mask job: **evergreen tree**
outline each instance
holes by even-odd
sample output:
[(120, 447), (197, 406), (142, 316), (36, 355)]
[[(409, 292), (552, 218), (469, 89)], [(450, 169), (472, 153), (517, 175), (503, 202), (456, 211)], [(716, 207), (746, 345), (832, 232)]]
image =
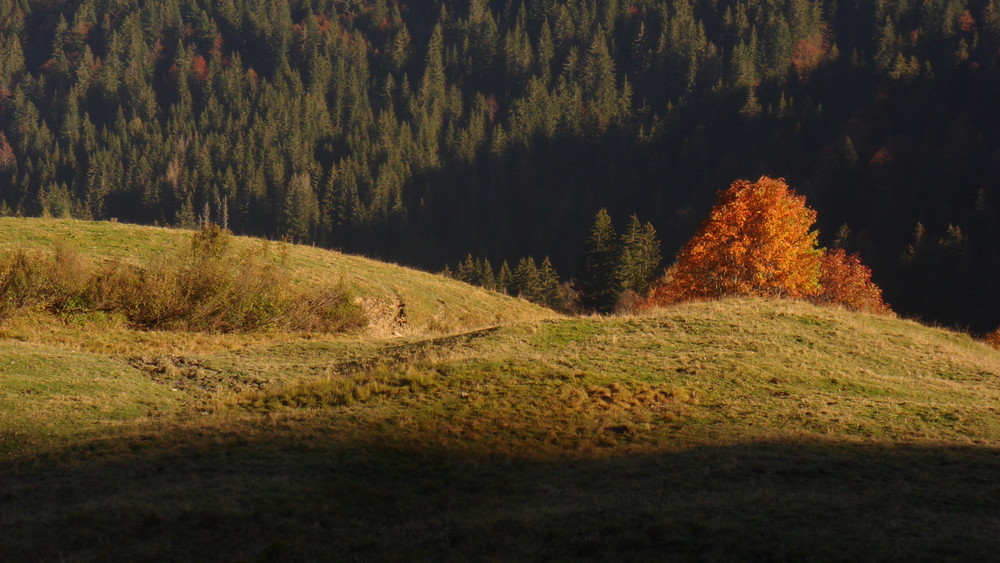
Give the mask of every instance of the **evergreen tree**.
[(504, 293), (510, 294), (514, 293), (513, 287), (514, 285), (513, 274), (507, 261), (504, 261), (501, 265), (496, 279), (497, 291)]
[[(319, 223), (319, 206), (317, 198), (308, 174), (296, 174), (291, 180), (287, 188), (282, 214), (282, 222), (284, 234), (295, 241), (305, 241), (314, 240), (315, 231)], [(216, 215), (221, 216), (221, 212)]]
[(541, 292), (541, 281), (538, 269), (534, 259), (529, 256), (520, 260), (513, 273), (513, 294), (527, 300), (534, 302), (539, 301)]
[(402, 71), (406, 66), (411, 55), (411, 37), (405, 23), (401, 23), (393, 39), (388, 53), (390, 64), (390, 68), (393, 72), (398, 73)]
[(546, 257), (538, 268), (539, 286), (538, 302), (551, 308), (559, 307), (560, 295), (559, 277), (553, 266), (549, 257)]
[(458, 265), (455, 271), (455, 279), (470, 284), (477, 284), (479, 276), (479, 266), (474, 258), (471, 254), (468, 254), (463, 262)]
[(601, 208), (596, 216), (585, 243), (579, 278), (579, 287), (582, 294), (582, 303), (588, 309), (602, 313), (611, 312), (622, 290), (618, 270), (620, 248), (611, 218), (606, 209)]
[(639, 295), (645, 295), (655, 278), (662, 258), (660, 252), (660, 242), (651, 223), (641, 223), (636, 215), (632, 215), (627, 229), (621, 238), (621, 260), (619, 266), (619, 277), (622, 289), (634, 292)]
[(492, 290), (496, 290), (496, 280), (494, 270), (488, 259), (484, 259), (479, 263), (478, 270), (478, 275), (477, 284), (487, 289)]

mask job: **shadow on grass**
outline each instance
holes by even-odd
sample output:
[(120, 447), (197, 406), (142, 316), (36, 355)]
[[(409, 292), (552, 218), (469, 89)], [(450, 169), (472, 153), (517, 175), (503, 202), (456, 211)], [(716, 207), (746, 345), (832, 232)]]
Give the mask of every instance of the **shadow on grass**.
[(992, 559), (1000, 552), (1000, 449), (970, 447), (887, 447), (840, 443), (756, 443), (599, 460), (532, 461), (484, 458), (367, 442), (254, 438), (246, 435), (208, 438), (178, 437), (169, 451), (142, 439), (114, 446), (114, 451), (58, 453), (0, 461), (0, 560), (471, 560), (648, 560), (835, 560)]

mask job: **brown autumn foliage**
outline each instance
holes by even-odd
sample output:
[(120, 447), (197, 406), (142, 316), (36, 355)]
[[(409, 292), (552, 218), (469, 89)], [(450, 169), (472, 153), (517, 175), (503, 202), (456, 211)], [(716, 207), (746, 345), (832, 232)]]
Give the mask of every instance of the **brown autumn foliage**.
[(819, 64), (830, 51), (832, 40), (828, 26), (825, 25), (810, 36), (800, 40), (792, 47), (791, 62), (800, 80), (806, 78)]
[(859, 254), (848, 255), (841, 248), (826, 252), (817, 247), (817, 232), (811, 229), (817, 214), (805, 205), (805, 198), (794, 193), (783, 180), (762, 177), (755, 182), (738, 180), (720, 194), (707, 219), (696, 234), (681, 250), (674, 264), (654, 286), (643, 307), (662, 306), (689, 300), (713, 299), (732, 295), (803, 298), (822, 304), (838, 304), (852, 310), (888, 314), (892, 311), (882, 298), (881, 289), (871, 281), (871, 270), (861, 263)]
[(985, 341), (988, 345), (999, 350), (1000, 350), (1000, 328), (991, 333), (986, 336)]
[(971, 12), (967, 9), (962, 12), (959, 18), (959, 22), (960, 30), (966, 33), (970, 32), (975, 31), (976, 27), (976, 22)]
[(710, 299), (733, 295), (804, 298), (820, 293), (819, 279), (821, 251), (817, 247), (817, 232), (811, 229), (817, 214), (805, 205), (805, 198), (795, 194), (782, 179), (774, 179), (765, 176), (754, 182), (740, 179), (721, 192), (707, 219), (693, 238), (681, 249), (674, 264), (654, 287), (647, 301), (647, 306), (658, 306), (689, 300)]
[(883, 165), (891, 163), (896, 159), (887, 147), (880, 147), (873, 155), (869, 161), (869, 164), (874, 165)]
[(12, 167), (16, 162), (16, 158), (12, 148), (3, 132), (0, 130), (0, 169), (6, 169)]
[(821, 304), (839, 304), (850, 310), (882, 314), (891, 313), (891, 308), (883, 301), (882, 291), (871, 279), (871, 270), (862, 263), (858, 253), (848, 254), (842, 249), (833, 249), (824, 253), (821, 260), (821, 270), (819, 282), (822, 289), (820, 293), (812, 297), (812, 301)]
[(200, 55), (196, 55), (192, 61), (192, 75), (195, 80), (202, 82), (206, 81), (208, 70), (208, 64), (205, 58)]
[(802, 39), (793, 46), (791, 60), (796, 72), (800, 79), (804, 79), (809, 74), (817, 67), (824, 54), (821, 34), (808, 38)]

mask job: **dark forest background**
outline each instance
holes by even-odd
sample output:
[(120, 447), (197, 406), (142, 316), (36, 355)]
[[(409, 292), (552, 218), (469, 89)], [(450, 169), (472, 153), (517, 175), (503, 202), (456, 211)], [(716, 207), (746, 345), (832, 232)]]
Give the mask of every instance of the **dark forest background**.
[(818, 211), (822, 243), (860, 251), (897, 312), (983, 331), (1000, 325), (1000, 229), (995, 216), (1000, 196), (1000, 0), (426, 0), (0, 0), (0, 212), (190, 226), (206, 216), (241, 233), (294, 239), (437, 270), (472, 253), (497, 263), (546, 254), (564, 278), (577, 275), (585, 236), (599, 208), (607, 208), (621, 230), (632, 213), (655, 226), (668, 258), (692, 235), (719, 191), (736, 178), (785, 177)]

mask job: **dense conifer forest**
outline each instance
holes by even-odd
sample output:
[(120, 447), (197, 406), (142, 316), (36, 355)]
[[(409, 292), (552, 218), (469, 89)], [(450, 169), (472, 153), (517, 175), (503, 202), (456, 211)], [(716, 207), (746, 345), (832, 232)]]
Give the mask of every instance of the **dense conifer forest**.
[(524, 256), (538, 257), (522, 272), (545, 271), (538, 295), (553, 295), (552, 272), (578, 278), (589, 228), (602, 207), (621, 233), (640, 221), (655, 226), (667, 261), (695, 231), (720, 190), (736, 178), (783, 177), (818, 211), (821, 245), (859, 251), (896, 312), (983, 331), (1000, 325), (1000, 232), (995, 215), (1000, 205), (1000, 0), (397, 0), (0, 0), (0, 211), (6, 214), (70, 216), (189, 227), (207, 218), (241, 233), (280, 237), (401, 261), (437, 271), (470, 255), (507, 264), (511, 280)]

